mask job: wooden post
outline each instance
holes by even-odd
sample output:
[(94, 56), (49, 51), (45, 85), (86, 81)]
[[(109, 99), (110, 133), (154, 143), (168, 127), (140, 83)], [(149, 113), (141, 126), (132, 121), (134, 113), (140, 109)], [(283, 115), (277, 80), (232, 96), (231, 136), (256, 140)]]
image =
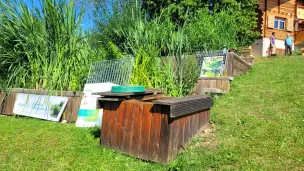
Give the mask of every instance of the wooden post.
[(226, 63), (225, 66), (226, 64), (227, 75), (229, 76), (233, 76), (233, 53), (229, 52), (226, 57)]

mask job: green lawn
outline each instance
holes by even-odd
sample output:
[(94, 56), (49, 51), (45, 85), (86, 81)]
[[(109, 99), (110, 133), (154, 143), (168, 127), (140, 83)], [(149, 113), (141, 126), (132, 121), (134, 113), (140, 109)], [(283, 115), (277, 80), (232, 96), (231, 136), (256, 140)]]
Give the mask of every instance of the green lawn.
[(258, 59), (255, 66), (248, 74), (235, 78), (230, 93), (216, 98), (214, 107), (211, 113), (211, 122), (214, 126), (213, 131), (204, 137), (194, 137), (185, 151), (177, 156), (176, 160), (167, 165), (162, 165), (146, 162), (123, 155), (99, 146), (99, 139), (94, 137), (97, 129), (83, 129), (77, 128), (72, 124), (53, 123), (34, 119), (0, 116), (0, 170), (131, 170), (179, 170), (205, 170), (209, 169), (220, 170), (304, 170), (304, 57), (278, 57)]

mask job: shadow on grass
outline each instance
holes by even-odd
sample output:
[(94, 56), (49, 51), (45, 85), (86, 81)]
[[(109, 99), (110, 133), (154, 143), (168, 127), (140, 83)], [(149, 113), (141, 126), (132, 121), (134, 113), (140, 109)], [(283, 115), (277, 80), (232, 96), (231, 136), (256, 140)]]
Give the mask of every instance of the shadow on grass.
[(94, 137), (95, 138), (100, 138), (101, 136), (100, 137), (101, 133), (101, 129), (97, 127), (95, 127), (91, 129), (90, 132)]

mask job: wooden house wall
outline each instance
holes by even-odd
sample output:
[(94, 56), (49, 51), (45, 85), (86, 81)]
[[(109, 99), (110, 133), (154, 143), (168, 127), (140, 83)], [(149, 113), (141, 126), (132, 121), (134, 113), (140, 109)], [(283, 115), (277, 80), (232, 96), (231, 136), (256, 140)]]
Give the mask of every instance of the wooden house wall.
[[(291, 0), (286, 2), (285, 0), (259, 0), (259, 15), (261, 16), (258, 16), (262, 21), (259, 26), (261, 27), (261, 36), (267, 38), (271, 36), (272, 32), (276, 32), (276, 39), (283, 40), (286, 38), (286, 34), (289, 33), (293, 36), (294, 36), (294, 21), (296, 17), (296, 9), (297, 1), (295, 0)], [(283, 30), (268, 27), (268, 22), (271, 22), (269, 16), (277, 17), (286, 19), (285, 24), (285, 29)], [(287, 31), (288, 24), (291, 24), (291, 31)]]

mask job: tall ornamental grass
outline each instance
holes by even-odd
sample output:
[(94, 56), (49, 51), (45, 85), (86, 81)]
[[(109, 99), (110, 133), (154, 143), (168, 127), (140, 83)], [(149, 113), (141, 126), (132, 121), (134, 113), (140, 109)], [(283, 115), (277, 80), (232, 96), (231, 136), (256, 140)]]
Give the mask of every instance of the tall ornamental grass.
[[(234, 23), (230, 16), (223, 12), (210, 16), (206, 10), (194, 15), (185, 14), (183, 23), (179, 23), (173, 22), (171, 17), (172, 9), (171, 7), (165, 9), (157, 16), (151, 19), (140, 7), (140, 3), (136, 1), (132, 5), (128, 4), (121, 7), (119, 11), (114, 11), (114, 14), (107, 18), (106, 15), (99, 15), (95, 18), (100, 40), (109, 40), (118, 48), (120, 52), (130, 54), (135, 57), (135, 62), (132, 75), (131, 84), (136, 85), (143, 85), (150, 88), (162, 88), (166, 89), (168, 95), (173, 96), (185, 96), (191, 94), (199, 74), (199, 69), (194, 55), (191, 55), (197, 50), (205, 50), (222, 49), (224, 45), (231, 47), (236, 47), (236, 35)], [(109, 42), (103, 42), (106, 48)], [(121, 17), (117, 20), (117, 16)], [(97, 19), (102, 18), (102, 20)]]
[(40, 0), (41, 7), (37, 8), (31, 8), (19, 1), (18, 3), (1, 2), (2, 15), (0, 19), (0, 65), (1, 71), (6, 77), (7, 81), (6, 83), (8, 87), (14, 87), (38, 89), (63, 90), (80, 90), (83, 86), (91, 62), (97, 60), (95, 52), (89, 45), (86, 35), (82, 30), (81, 25), (84, 10), (76, 11), (74, 0), (70, 0), (68, 3), (64, 0)]
[[(131, 84), (136, 85), (142, 85), (149, 88), (162, 88), (166, 89), (168, 95), (173, 96), (184, 96), (190, 94), (198, 76), (197, 67), (192, 67), (188, 64), (195, 65), (194, 60), (186, 60), (185, 53), (192, 50), (187, 36), (185, 32), (185, 28), (178, 25), (171, 21), (169, 13), (164, 12), (158, 17), (152, 20), (148, 20), (146, 13), (140, 9), (139, 4), (135, 5), (130, 8), (127, 8), (129, 16), (128, 20), (133, 23), (127, 26), (117, 27), (113, 30), (117, 35), (117, 37), (123, 38), (126, 40), (116, 46), (121, 48), (123, 52), (131, 54), (135, 56), (135, 62), (131, 79)], [(187, 78), (185, 72), (187, 67), (192, 69), (188, 73)], [(186, 61), (193, 61), (192, 63)]]

